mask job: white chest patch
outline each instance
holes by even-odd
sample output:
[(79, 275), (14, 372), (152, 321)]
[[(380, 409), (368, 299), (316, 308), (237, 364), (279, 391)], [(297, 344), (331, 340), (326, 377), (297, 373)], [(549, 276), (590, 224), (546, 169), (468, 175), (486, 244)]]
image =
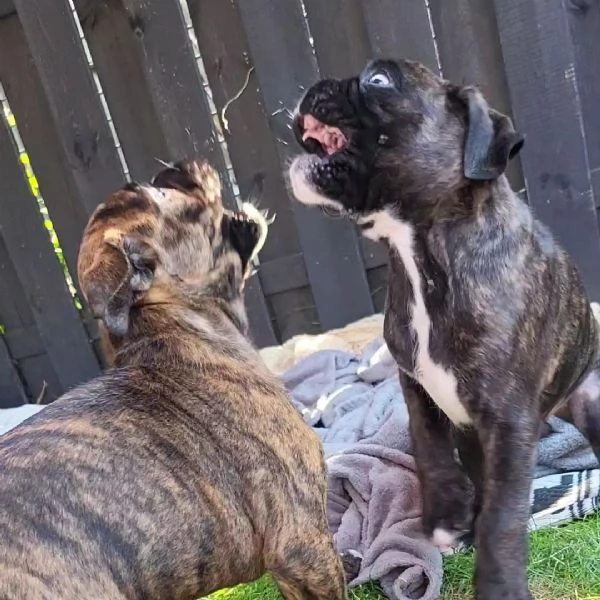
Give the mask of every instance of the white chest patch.
[(416, 343), (415, 360), (415, 371), (412, 375), (422, 386), (437, 405), (455, 425), (466, 425), (472, 422), (457, 393), (457, 380), (452, 372), (434, 361), (429, 353), (429, 342), (431, 326), (431, 320), (426, 307), (422, 291), (422, 278), (416, 263), (414, 253), (414, 230), (411, 225), (392, 216), (388, 211), (384, 210), (369, 216), (362, 222), (373, 222), (372, 228), (363, 230), (363, 235), (375, 240), (387, 239), (390, 245), (394, 247), (402, 261), (413, 290), (414, 302), (412, 308), (411, 327)]

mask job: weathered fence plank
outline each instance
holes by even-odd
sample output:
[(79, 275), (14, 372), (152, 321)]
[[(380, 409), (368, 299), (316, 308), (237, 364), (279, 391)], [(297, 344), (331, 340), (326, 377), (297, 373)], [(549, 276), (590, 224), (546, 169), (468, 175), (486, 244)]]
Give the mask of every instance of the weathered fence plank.
[[(81, 234), (88, 218), (87, 209), (79, 198), (74, 172), (69, 167), (40, 78), (29, 51), (23, 30), (17, 15), (0, 20), (0, 77), (12, 110), (16, 118), (20, 134), (33, 168), (61, 246), (66, 263), (73, 277), (74, 285), (78, 287), (76, 270)], [(98, 338), (96, 323), (88, 318), (84, 323), (92, 340)]]
[(65, 390), (98, 374), (99, 366), (67, 287), (62, 271), (43, 225), (43, 219), (32, 196), (17, 157), (11, 134), (5, 120), (0, 118), (0, 224), (0, 234), (4, 241), (9, 258), (13, 264), (28, 301), (35, 322), (59, 382)]
[(38, 180), (71, 273), (75, 274), (81, 234), (88, 218), (84, 204), (79, 199), (71, 170), (68, 165), (38, 73), (28, 49), (26, 39), (17, 15), (0, 21), (0, 77), (10, 105), (18, 124), (19, 131)]
[(151, 95), (146, 79), (142, 58), (139, 52), (139, 42), (133, 32), (129, 16), (120, 2), (91, 2), (87, 0), (75, 0), (75, 5), (112, 117), (131, 177), (138, 181), (148, 181), (160, 166), (156, 159), (169, 160), (169, 151)]
[(600, 206), (600, 45), (598, 41), (600, 37), (600, 2), (589, 0), (565, 0), (564, 4), (574, 46), (575, 67), (577, 84), (585, 133), (585, 139), (589, 165), (592, 175), (592, 182), (596, 206)]
[[(0, 288), (0, 322), (4, 328), (3, 339), (12, 360), (18, 364), (25, 390), (30, 398), (37, 397), (45, 386), (47, 392), (46, 399), (50, 400), (59, 396), (62, 390), (52, 366), (49, 361), (35, 325), (35, 321), (25, 293), (6, 249), (2, 236), (0, 234), (0, 280), (2, 284)], [(34, 365), (35, 369), (30, 368)]]
[[(202, 82), (178, 0), (163, 0), (159, 2), (148, 2), (144, 0), (123, 0), (131, 28), (131, 34), (137, 40), (137, 44), (144, 67), (148, 91), (154, 103), (158, 120), (156, 126), (161, 127), (172, 160), (201, 155), (209, 159), (222, 176), (224, 188), (228, 188), (225, 165), (216, 137), (208, 103), (202, 88)], [(226, 194), (231, 195), (229, 189)]]
[(364, 19), (361, 0), (329, 0), (325, 3), (321, 0), (304, 0), (304, 4), (307, 15), (310, 32), (314, 40), (314, 47), (321, 76), (342, 78), (356, 75), (365, 67), (366, 61), (370, 59), (372, 53), (366, 24)]
[(27, 402), (27, 398), (20, 379), (9, 353), (4, 340), (0, 335), (0, 409), (13, 407), (21, 405)]
[(269, 128), (269, 121), (265, 112), (249, 56), (249, 50), (239, 12), (234, 3), (217, 0), (190, 0), (190, 11), (213, 99), (221, 120), (228, 149), (242, 198), (255, 195), (261, 208), (268, 209), (277, 216), (261, 254), (261, 263), (300, 250), (297, 230), (292, 209), (287, 200), (287, 191), (274, 139)]
[(377, 57), (390, 58), (407, 58), (421, 62), (436, 72), (438, 68), (435, 48), (427, 8), (424, 0), (362, 0), (364, 14), (373, 52)]
[[(289, 114), (284, 110), (293, 111), (303, 90), (317, 79), (319, 75), (314, 55), (310, 45), (300, 3), (296, 1), (283, 3), (278, 0), (238, 0), (253, 61), (267, 112), (271, 115), (271, 128), (278, 142), (278, 153), (283, 167), (298, 149), (290, 128)], [(293, 206), (306, 265), (322, 328), (327, 329), (339, 326), (371, 313), (373, 306), (355, 232), (347, 222), (326, 220), (320, 213), (294, 202)]]
[(544, 0), (495, 0), (496, 11), (515, 119), (518, 127), (527, 137), (522, 159), (529, 201), (540, 218), (547, 223), (578, 264), (589, 292), (594, 300), (600, 300), (600, 244), (595, 208), (591, 188), (581, 111), (577, 90), (574, 49), (568, 22), (561, 3), (549, 3)]
[(55, 0), (51, 2), (28, 0), (14, 0), (24, 30), (33, 59), (37, 67), (56, 124), (69, 166), (72, 171), (80, 199), (88, 214), (116, 188), (122, 184), (124, 177), (112, 136), (93, 82), (69, 5), (68, 0)]
[[(494, 7), (493, 0), (430, 0), (429, 4), (432, 22), (435, 33), (441, 68), (443, 76), (457, 84), (476, 85), (481, 89), (491, 106), (505, 114), (512, 115), (511, 107)], [(514, 188), (518, 190), (522, 188), (524, 183), (518, 157), (510, 163), (508, 176)]]

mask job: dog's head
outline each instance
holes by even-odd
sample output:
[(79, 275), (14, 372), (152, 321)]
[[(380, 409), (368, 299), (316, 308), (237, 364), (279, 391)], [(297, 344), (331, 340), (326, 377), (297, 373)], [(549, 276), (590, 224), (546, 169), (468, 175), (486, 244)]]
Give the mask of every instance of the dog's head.
[(515, 132), (509, 118), (489, 108), (481, 93), (473, 87), (459, 87), (441, 79), (420, 64), (410, 61), (377, 60), (370, 63), (359, 76), (343, 80), (326, 79), (318, 82), (304, 94), (294, 118), (293, 128), (299, 142), (307, 152), (293, 160), (289, 174), (294, 195), (303, 203), (358, 217), (383, 209), (387, 204), (394, 204), (407, 216), (416, 211), (426, 211), (448, 193), (477, 182), (491, 182), (503, 174), (510, 159), (518, 153), (523, 144), (523, 137)]
[[(251, 205), (244, 205), (244, 210), (239, 212), (224, 209), (221, 199), (221, 189), (218, 173), (204, 160), (176, 163), (160, 171), (149, 184), (128, 184), (95, 210), (85, 230), (78, 259), (78, 277), (84, 295), (95, 317), (101, 318), (111, 338), (122, 338), (128, 332), (131, 307), (153, 302), (151, 290), (158, 288), (172, 290), (180, 302), (192, 304), (196, 299), (209, 297), (226, 302), (238, 311), (244, 311), (240, 301), (245, 281), (251, 271), (251, 261), (261, 248), (267, 234), (267, 223), (262, 214)], [(236, 316), (245, 324), (245, 314)]]

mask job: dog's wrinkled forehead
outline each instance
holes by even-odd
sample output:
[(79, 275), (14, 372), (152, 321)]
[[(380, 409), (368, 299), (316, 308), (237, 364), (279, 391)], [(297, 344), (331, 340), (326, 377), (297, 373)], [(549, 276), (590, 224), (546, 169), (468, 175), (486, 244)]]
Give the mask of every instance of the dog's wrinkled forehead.
[(297, 114), (302, 115), (310, 114), (324, 123), (334, 124), (345, 117), (351, 118), (357, 110), (365, 108), (364, 100), (370, 96), (383, 96), (392, 91), (407, 93), (441, 89), (446, 85), (444, 81), (423, 65), (414, 61), (404, 60), (378, 59), (368, 63), (364, 70), (358, 75), (345, 79), (322, 79), (309, 88), (299, 103)]
[(114, 236), (138, 235), (154, 245), (157, 252), (167, 253), (178, 245), (199, 250), (201, 246), (210, 245), (218, 231), (224, 212), (221, 200), (219, 179), (217, 174), (206, 162), (192, 162), (184, 170), (178, 166), (169, 167), (163, 170), (148, 184), (129, 183), (99, 206), (92, 217), (84, 237), (99, 237), (106, 241)]
[(323, 79), (314, 84), (303, 97), (298, 107), (297, 114), (302, 115), (310, 114), (324, 123), (333, 123), (345, 118), (351, 118), (359, 107), (360, 97), (357, 77), (343, 80), (329, 79)]

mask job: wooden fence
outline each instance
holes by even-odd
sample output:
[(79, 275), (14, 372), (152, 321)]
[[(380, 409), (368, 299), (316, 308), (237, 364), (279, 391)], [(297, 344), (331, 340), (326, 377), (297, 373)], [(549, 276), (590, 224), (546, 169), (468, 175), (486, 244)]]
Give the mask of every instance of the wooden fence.
[[(160, 0), (0, 0), (0, 82), (17, 125), (0, 118), (0, 369), (0, 407), (37, 399), (47, 402), (99, 371), (95, 324), (68, 287), (63, 266), (74, 273), (81, 230), (93, 208), (129, 177), (144, 181), (158, 169), (156, 159), (169, 160), (201, 153), (207, 155), (222, 174), (228, 204), (251, 194), (277, 216), (261, 256), (261, 266), (248, 291), (248, 305), (255, 341), (261, 346), (274, 344), (297, 333), (327, 330), (382, 309), (385, 292), (385, 252), (360, 238), (350, 223), (325, 217), (290, 201), (283, 174), (287, 160), (298, 150), (291, 135), (289, 114), (304, 89), (320, 76), (343, 76), (358, 72), (369, 58), (377, 56), (408, 57), (422, 61), (454, 81), (479, 84), (493, 106), (511, 115), (528, 138), (521, 161), (511, 167), (510, 180), (519, 188), (526, 184), (529, 202), (577, 260), (593, 299), (600, 300), (600, 241), (596, 214), (600, 185), (600, 2), (594, 0), (335, 0)], [(61, 250), (52, 245), (48, 228), (57, 234)]]

